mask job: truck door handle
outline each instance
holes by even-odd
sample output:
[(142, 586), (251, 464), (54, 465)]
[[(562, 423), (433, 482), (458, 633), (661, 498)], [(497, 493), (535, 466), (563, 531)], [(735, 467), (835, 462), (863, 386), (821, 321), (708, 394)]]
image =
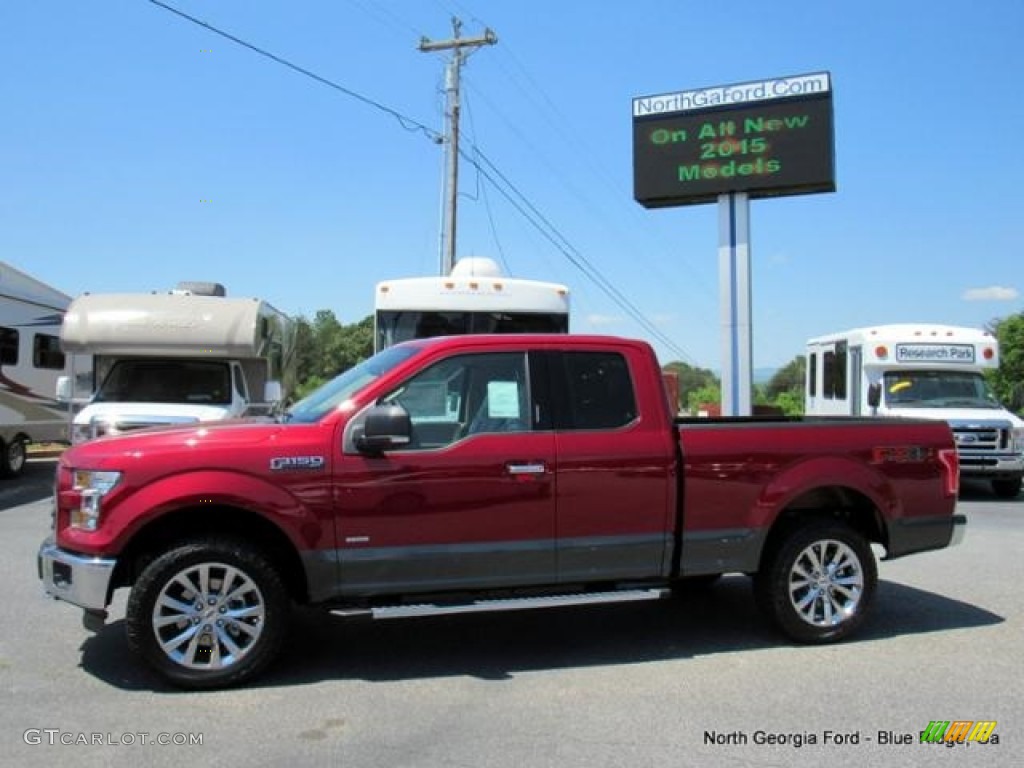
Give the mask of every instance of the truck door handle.
[(542, 462), (510, 462), (506, 464), (506, 468), (509, 474), (518, 476), (527, 475), (543, 475), (546, 471), (546, 465)]

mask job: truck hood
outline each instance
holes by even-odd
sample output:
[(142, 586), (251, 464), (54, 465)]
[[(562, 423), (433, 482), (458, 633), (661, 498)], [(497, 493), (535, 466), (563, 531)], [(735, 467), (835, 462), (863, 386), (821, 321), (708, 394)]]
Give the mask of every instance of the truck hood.
[(104, 421), (143, 421), (147, 423), (181, 423), (189, 421), (212, 421), (226, 418), (229, 412), (229, 406), (219, 406), (188, 404), (131, 402), (90, 403), (76, 415), (74, 420), (76, 424), (88, 424), (94, 419)]
[(61, 463), (71, 467), (97, 469), (135, 470), (149, 476), (200, 468), (236, 467), (243, 456), (254, 458), (277, 451), (286, 454), (288, 446), (320, 441), (313, 433), (321, 434), (324, 427), (318, 424), (304, 425), (283, 425), (264, 417), (178, 426), (157, 427), (91, 440), (71, 447), (61, 456)]
[(986, 426), (1015, 427), (1024, 427), (1024, 421), (1004, 409), (982, 408), (950, 407), (938, 408), (919, 408), (907, 407), (886, 410), (886, 415), (910, 418), (920, 418), (946, 421), (952, 425), (961, 425), (974, 424)]

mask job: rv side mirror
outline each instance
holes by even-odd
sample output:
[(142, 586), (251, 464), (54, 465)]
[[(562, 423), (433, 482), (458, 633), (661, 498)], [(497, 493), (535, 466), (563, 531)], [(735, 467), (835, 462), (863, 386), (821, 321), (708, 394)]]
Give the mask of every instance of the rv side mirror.
[(355, 436), (355, 446), (361, 453), (379, 453), (408, 446), (411, 441), (411, 423), (408, 412), (401, 405), (391, 404), (372, 406), (366, 414), (362, 434)]
[(274, 404), (279, 403), (282, 399), (282, 389), (281, 382), (279, 381), (270, 380), (265, 383), (264, 390), (264, 402)]
[(870, 408), (878, 408), (881, 401), (881, 383), (876, 382), (869, 385), (867, 392), (867, 402)]
[(72, 398), (72, 393), (71, 378), (67, 376), (61, 376), (57, 378), (56, 387), (56, 400), (61, 403), (69, 403)]

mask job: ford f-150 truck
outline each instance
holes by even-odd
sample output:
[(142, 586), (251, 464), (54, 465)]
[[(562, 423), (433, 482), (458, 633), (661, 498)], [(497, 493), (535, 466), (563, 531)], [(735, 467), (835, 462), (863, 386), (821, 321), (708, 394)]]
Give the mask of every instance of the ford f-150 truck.
[(966, 519), (956, 513), (958, 459), (949, 426), (938, 421), (850, 419), (674, 419), (654, 351), (644, 342), (599, 336), (514, 335), (435, 338), (395, 345), (339, 376), (277, 418), (150, 429), (84, 443), (67, 450), (58, 462), (54, 534), (39, 549), (39, 569), (46, 593), (84, 608), (87, 628), (102, 627), (115, 588), (131, 587), (124, 616), (130, 646), (165, 678), (181, 687), (208, 688), (237, 684), (261, 672), (281, 649), (295, 604), (320, 604), (336, 612), (381, 617), (636, 599), (667, 594), (690, 578), (736, 573), (753, 575), (755, 600), (775, 625), (797, 642), (828, 642), (846, 637), (862, 624), (878, 580), (872, 542), (890, 558), (944, 547), (960, 539)]

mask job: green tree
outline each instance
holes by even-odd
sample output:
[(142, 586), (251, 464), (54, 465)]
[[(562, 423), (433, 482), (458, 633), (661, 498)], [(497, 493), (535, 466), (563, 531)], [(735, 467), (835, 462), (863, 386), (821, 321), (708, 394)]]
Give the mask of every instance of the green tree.
[(798, 355), (775, 373), (763, 389), (764, 397), (763, 403), (780, 408), (785, 415), (801, 415), (804, 411), (804, 396), (806, 361), (806, 356)]
[(789, 390), (778, 394), (775, 400), (774, 404), (781, 409), (784, 415), (789, 416), (796, 416), (804, 414), (805, 406), (804, 396), (802, 391), (796, 392)]
[(699, 415), (700, 411), (702, 407), (710, 404), (720, 404), (721, 400), (721, 386), (716, 382), (715, 384), (703, 386), (697, 389), (690, 391), (686, 399), (687, 405), (687, 410), (694, 415)]
[[(674, 361), (664, 366), (663, 370), (675, 373), (679, 378), (680, 406), (684, 406), (693, 413), (690, 396), (699, 391), (713, 389), (720, 390), (720, 383), (718, 377), (710, 370), (699, 368), (680, 361)], [(704, 399), (699, 402), (720, 402), (720, 394), (716, 394), (713, 400)]]
[(806, 359), (805, 355), (799, 355), (777, 371), (766, 385), (765, 394), (769, 401), (777, 400), (778, 396), (785, 392), (795, 392), (802, 395), (805, 383)]
[(1019, 412), (1024, 406), (1024, 311), (1014, 315), (996, 320), (989, 324), (989, 329), (996, 337), (999, 343), (1000, 364), (998, 370), (989, 372), (988, 379), (996, 395), (1006, 407)]
[(319, 310), (311, 322), (302, 316), (297, 319), (296, 353), (299, 383), (295, 397), (303, 397), (321, 384), (370, 356), (373, 348), (373, 320), (372, 315), (352, 324), (344, 325), (337, 318), (332, 310)]

